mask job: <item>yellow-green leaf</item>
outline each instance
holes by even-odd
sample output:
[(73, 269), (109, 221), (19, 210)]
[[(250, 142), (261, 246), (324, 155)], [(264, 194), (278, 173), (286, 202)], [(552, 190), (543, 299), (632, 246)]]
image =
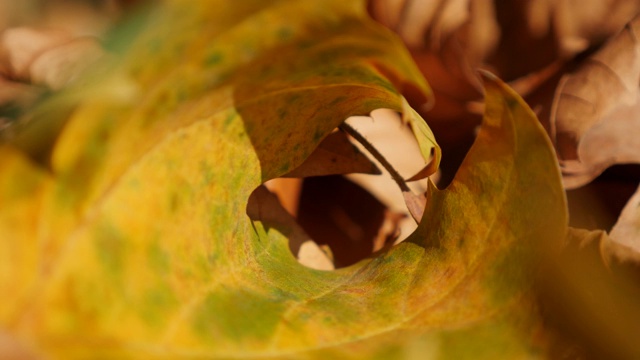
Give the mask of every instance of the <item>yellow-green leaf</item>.
[[(5, 264), (0, 285), (6, 293), (17, 293), (16, 299), (0, 304), (0, 331), (54, 358), (93, 358), (348, 357), (493, 358), (543, 354), (545, 345), (531, 292), (531, 280), (541, 249), (565, 233), (564, 197), (553, 152), (534, 115), (516, 94), (496, 79), (487, 79), (487, 112), (478, 139), (451, 186), (443, 192), (432, 187), (422, 223), (407, 241), (356, 265), (328, 273), (300, 266), (288, 249), (287, 229), (276, 229), (250, 220), (245, 211), (249, 195), (262, 182), (287, 173), (305, 160), (321, 140), (350, 115), (365, 115), (380, 107), (403, 111), (402, 87), (410, 83), (427, 94), (426, 84), (395, 37), (368, 20), (362, 2), (310, 1), (254, 1), (170, 1), (161, 9), (118, 68), (97, 85), (92, 85), (54, 143), (49, 171), (42, 170), (11, 148), (3, 149), (0, 179), (0, 264)], [(418, 141), (426, 155), (430, 142), (440, 158), (433, 138)], [(430, 136), (425, 126), (415, 136)]]

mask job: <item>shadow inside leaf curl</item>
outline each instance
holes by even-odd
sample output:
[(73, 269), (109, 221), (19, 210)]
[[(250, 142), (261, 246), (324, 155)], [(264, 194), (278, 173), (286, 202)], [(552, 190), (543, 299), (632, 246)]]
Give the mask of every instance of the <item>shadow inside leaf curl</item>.
[(404, 214), (393, 212), (366, 190), (340, 175), (312, 177), (301, 180), (302, 185), (300, 190), (296, 214), (291, 214), (282, 204), (282, 199), (262, 185), (253, 192), (248, 201), (247, 213), (252, 220), (262, 222), (265, 226), (273, 228), (288, 237), (291, 252), (303, 265), (322, 270), (330, 270), (351, 265), (370, 256), (375, 252), (393, 245), (399, 234), (398, 222), (405, 218)]

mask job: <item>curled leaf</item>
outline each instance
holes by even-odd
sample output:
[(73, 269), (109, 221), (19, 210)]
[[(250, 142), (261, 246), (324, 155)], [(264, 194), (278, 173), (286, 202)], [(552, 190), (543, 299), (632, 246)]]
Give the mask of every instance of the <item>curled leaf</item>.
[[(543, 248), (555, 246), (567, 229), (564, 196), (552, 147), (529, 107), (503, 83), (487, 74), (485, 123), (452, 184), (444, 191), (429, 187), (427, 204), (419, 228), (404, 242), (351, 266), (333, 272), (313, 270), (299, 264), (291, 254), (287, 232), (246, 216), (249, 196), (261, 183), (294, 170), (347, 116), (368, 114), (379, 107), (404, 112), (401, 88), (408, 83), (429, 92), (406, 51), (392, 34), (367, 19), (363, 3), (340, 1), (243, 1), (232, 7), (225, 1), (184, 2), (175, 0), (164, 3), (113, 75), (88, 92), (55, 140), (47, 172), (10, 146), (3, 152), (0, 199), (0, 264), (14, 263), (0, 277), (2, 288), (21, 295), (0, 304), (0, 327), (13, 338), (32, 345), (38, 352), (55, 358), (109, 357), (113, 358), (264, 357), (352, 358), (401, 357), (423, 348), (434, 358), (515, 358), (545, 354), (547, 347), (531, 286)], [(131, 84), (128, 98), (112, 90), (123, 83)], [(27, 184), (30, 191), (14, 192)]]
[(350, 142), (343, 132), (337, 131), (327, 136), (318, 146), (310, 156), (301, 165), (283, 176), (288, 177), (303, 177), (355, 173), (380, 174), (380, 170), (364, 155), (354, 146)]
[(563, 170), (565, 186), (569, 188), (579, 187), (591, 181), (609, 166), (622, 163), (640, 163), (640, 149), (637, 137), (640, 132), (640, 117), (638, 113), (640, 106), (640, 44), (637, 37), (640, 32), (640, 17), (636, 17), (624, 30), (588, 59), (573, 73), (566, 75), (559, 85), (555, 97), (551, 116), (552, 136), (554, 138)]
[(612, 229), (609, 236), (614, 241), (629, 248), (638, 255), (639, 260), (640, 258), (640, 186), (632, 197), (631, 197), (622, 211), (616, 223)]
[(408, 123), (416, 137), (421, 152), (423, 157), (428, 163), (424, 168), (414, 175), (410, 177), (407, 181), (413, 181), (425, 178), (434, 174), (438, 168), (442, 157), (440, 148), (435, 141), (433, 133), (426, 123), (424, 121), (420, 121), (420, 118), (416, 111), (411, 108), (406, 100), (403, 103), (403, 122)]
[(100, 60), (105, 53), (101, 46), (95, 38), (74, 36), (66, 32), (51, 30), (38, 30), (30, 28), (14, 28), (5, 31), (2, 35), (1, 46), (7, 54), (12, 72), (12, 77), (57, 90), (69, 86), (78, 76)]
[(264, 186), (260, 186), (253, 192), (249, 198), (247, 208), (247, 214), (252, 220), (261, 222), (270, 227), (274, 227), (287, 236), (292, 253), (297, 257), (301, 264), (314, 269), (323, 270), (333, 270), (334, 266), (332, 262), (320, 248), (304, 231), (296, 222), (294, 217), (290, 215), (280, 203), (277, 197), (273, 194)]
[(416, 194), (409, 190), (407, 191), (403, 191), (402, 194), (409, 212), (413, 219), (418, 223), (420, 222), (423, 217), (426, 204), (427, 200), (424, 194)]

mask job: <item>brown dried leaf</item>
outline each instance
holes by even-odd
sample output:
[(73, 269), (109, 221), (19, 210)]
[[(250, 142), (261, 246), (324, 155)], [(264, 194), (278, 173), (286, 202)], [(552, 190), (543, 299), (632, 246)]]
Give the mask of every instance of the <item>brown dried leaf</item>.
[(402, 194), (408, 210), (410, 214), (417, 224), (422, 220), (422, 219), (426, 205), (426, 198), (424, 194), (417, 195), (409, 191), (404, 191)]
[(39, 14), (42, 14), (39, 23), (45, 25), (50, 28), (64, 29), (75, 36), (99, 36), (105, 33), (122, 14), (128, 2), (134, 1), (110, 0), (87, 1), (69, 0), (49, 0), (40, 4)]
[(30, 28), (14, 28), (4, 32), (1, 40), (1, 44), (8, 59), (13, 77), (36, 84), (44, 85), (56, 90), (67, 86), (80, 74), (94, 64), (103, 57), (104, 51), (96, 39), (88, 37), (74, 37), (68, 33), (49, 29), (41, 30)]
[[(428, 142), (422, 143), (423, 151), (414, 134), (423, 134), (419, 138), (423, 139), (432, 135), (424, 132), (419, 123), (414, 123), (408, 118), (388, 109), (378, 109), (373, 111), (370, 118), (364, 117), (352, 117), (346, 121), (366, 138), (371, 144), (389, 162), (402, 178), (410, 178), (415, 174), (421, 179), (422, 175), (433, 176), (439, 160), (434, 158), (440, 154), (439, 150), (432, 150)], [(416, 229), (416, 222), (409, 216), (411, 212), (408, 208), (404, 194), (399, 190), (398, 185), (386, 169), (373, 158), (373, 162), (377, 163), (383, 174), (382, 176), (372, 176), (364, 174), (349, 174), (348, 178), (368, 191), (393, 212), (406, 215), (400, 220), (400, 240), (404, 239)], [(422, 194), (427, 190), (427, 180), (410, 181), (407, 185), (413, 193)], [(434, 152), (434, 156), (425, 159), (428, 150)], [(406, 114), (411, 114), (412, 110), (405, 108)], [(422, 203), (419, 213), (423, 211), (425, 203)], [(366, 151), (361, 144), (355, 144), (364, 151)]]
[(438, 43), (441, 38), (445, 38), (465, 21), (469, 14), (465, 10), (469, 1), (465, 0), (443, 1), (445, 0), (428, 1), (384, 0), (371, 0), (369, 6), (373, 17), (386, 26), (397, 32), (410, 47), (425, 47), (425, 41), (429, 41), (425, 35), (431, 33), (430, 38)]
[[(617, 33), (640, 9), (640, 1), (634, 0), (589, 0), (577, 2), (573, 0), (564, 0), (556, 1), (546, 0), (551, 11), (550, 15), (556, 35), (561, 54), (564, 56), (576, 54), (595, 44), (600, 44), (613, 34)], [(532, 4), (542, 2), (537, 0), (528, 2)]]
[(31, 63), (30, 70), (31, 81), (37, 84), (44, 84), (52, 89), (57, 90), (66, 87), (77, 79), (80, 74), (90, 69), (95, 64), (106, 54), (96, 39), (90, 38), (77, 38), (69, 42), (51, 49), (42, 53)]
[[(446, 148), (447, 157), (442, 165), (444, 182), (450, 181), (463, 156), (452, 156), (463, 142), (467, 146), (460, 152), (465, 154), (472, 141), (474, 129), (480, 124), (481, 115), (467, 113), (466, 103), (482, 99), (482, 86), (474, 69), (483, 65), (487, 57), (493, 52), (500, 37), (500, 32), (495, 18), (493, 2), (484, 0), (478, 1), (458, 0), (454, 1), (430, 1), (420, 0), (396, 2), (388, 0), (373, 0), (370, 7), (371, 15), (399, 34), (409, 47), (417, 64), (431, 85), (434, 100), (417, 110), (426, 117), (440, 144)], [(409, 180), (421, 178), (423, 174), (417, 174)], [(385, 7), (389, 2), (395, 5)]]
[(640, 44), (637, 39), (640, 34), (640, 17), (636, 17), (626, 28), (586, 61), (573, 73), (566, 75), (561, 81), (557, 89), (550, 120), (551, 126), (551, 135), (554, 139), (565, 177), (565, 187), (574, 188), (586, 184), (611, 165), (621, 163), (640, 162), (640, 143), (635, 140), (640, 132), (640, 117), (637, 112), (640, 108)]
[(48, 50), (66, 43), (72, 38), (70, 34), (62, 31), (49, 29), (45, 30), (37, 29), (26, 27), (18, 27), (5, 30), (0, 39), (0, 45), (9, 61), (11, 71), (13, 76), (20, 79), (27, 80), (30, 78), (30, 66), (37, 57)]
[(356, 146), (352, 145), (347, 136), (342, 131), (334, 131), (322, 141), (318, 147), (303, 164), (287, 174), (283, 177), (301, 178), (304, 177), (333, 175), (353, 173), (376, 174), (381, 173), (377, 166), (370, 161)]
[[(481, 99), (481, 87), (475, 72), (477, 68), (487, 68), (509, 81), (543, 72), (539, 77), (546, 78), (548, 68), (564, 63), (585, 49), (597, 47), (609, 37), (619, 31), (640, 9), (640, 0), (593, 0), (578, 2), (571, 0), (528, 0), (513, 2), (503, 2), (492, 0), (470, 1), (466, 0), (446, 1), (417, 0), (411, 1), (388, 0), (370, 0), (370, 11), (373, 17), (399, 34), (412, 51), (417, 62), (433, 87), (436, 103), (430, 118), (437, 120), (454, 119), (464, 114), (465, 102)], [(516, 84), (516, 88), (525, 85), (525, 92), (530, 92), (537, 81), (531, 83), (531, 77), (523, 84)]]
[(618, 243), (627, 247), (636, 254), (638, 259), (640, 259), (640, 186), (635, 194), (630, 199), (624, 209), (623, 209), (617, 222), (612, 229), (610, 233), (610, 237), (612, 241)]
[(500, 38), (500, 30), (496, 21), (494, 4), (492, 0), (414, 1), (373, 0), (369, 3), (372, 16), (399, 34), (412, 51), (419, 65), (429, 80), (438, 102), (438, 97), (457, 99), (478, 98), (481, 94), (481, 84), (475, 70), (495, 48)]

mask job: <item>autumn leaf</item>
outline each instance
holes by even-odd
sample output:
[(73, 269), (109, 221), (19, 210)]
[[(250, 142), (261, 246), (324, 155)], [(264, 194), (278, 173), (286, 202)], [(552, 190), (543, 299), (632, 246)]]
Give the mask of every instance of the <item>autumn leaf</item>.
[[(563, 57), (568, 57), (581, 52), (596, 44), (602, 43), (610, 36), (618, 32), (623, 24), (627, 23), (640, 9), (640, 2), (633, 0), (591, 0), (581, 2), (579, 6), (570, 0), (564, 0), (556, 1), (545, 0), (541, 1), (526, 1), (526, 8), (527, 24), (533, 34), (540, 38), (551, 31)], [(607, 13), (606, 17), (602, 16), (603, 12)]]
[(353, 145), (349, 141), (345, 134), (339, 131), (330, 134), (320, 143), (316, 149), (301, 165), (284, 175), (284, 177), (300, 178), (304, 177), (354, 173), (380, 174), (380, 170), (364, 155)]
[[(591, 0), (586, 2), (534, 0), (512, 2), (496, 1), (470, 1), (466, 0), (442, 1), (419, 0), (413, 1), (387, 0), (370, 0), (370, 12), (374, 18), (397, 33), (407, 45), (421, 70), (433, 88), (434, 96), (428, 107), (416, 108), (429, 122), (447, 156), (442, 166), (444, 184), (450, 181), (473, 140), (475, 129), (479, 123), (482, 105), (482, 91), (476, 69), (487, 69), (504, 79), (525, 99), (548, 129), (548, 125), (554, 92), (562, 75), (580, 66), (585, 57), (622, 29), (640, 10), (640, 3), (636, 0)], [(607, 16), (601, 16), (606, 10)]]
[[(556, 246), (566, 231), (566, 209), (555, 155), (544, 131), (521, 98), (495, 77), (485, 75), (486, 105), (483, 127), (450, 187), (442, 191), (430, 184), (426, 208), (418, 229), (404, 242), (347, 268), (323, 272), (299, 265), (288, 247), (296, 229), (265, 219), (252, 221), (246, 212), (250, 195), (264, 182), (291, 172), (306, 160), (322, 141), (350, 115), (366, 115), (378, 107), (399, 111), (412, 126), (424, 157), (440, 153), (429, 129), (403, 99), (401, 92), (419, 89), (426, 100), (429, 89), (405, 49), (392, 34), (368, 19), (363, 2), (326, 1), (240, 2), (231, 8), (224, 2), (166, 2), (120, 64), (99, 83), (81, 88), (85, 93), (55, 139), (44, 166), (10, 143), (0, 148), (0, 241), (1, 291), (13, 295), (0, 306), (0, 334), (19, 345), (42, 356), (58, 358), (324, 357), (382, 357), (481, 358), (542, 356), (549, 350), (533, 292), (533, 278), (543, 252)], [(37, 132), (42, 124), (34, 123), (29, 131)]]
[(248, 201), (247, 208), (247, 214), (251, 219), (260, 221), (271, 227), (288, 229), (288, 236), (289, 246), (299, 263), (311, 268), (319, 270), (335, 270), (334, 262), (303, 229), (298, 222), (281, 203), (282, 200), (265, 186), (260, 186), (251, 195)]
[(75, 37), (68, 33), (60, 31), (45, 31), (28, 28), (13, 28), (4, 32), (0, 45), (8, 54), (12, 78), (33, 83), (39, 85), (44, 85), (56, 90), (66, 87), (87, 69), (96, 64), (104, 55), (104, 51), (96, 39), (89, 37)]
[(640, 163), (640, 149), (635, 138), (640, 131), (640, 119), (637, 114), (640, 107), (640, 45), (637, 40), (640, 24), (640, 17), (636, 17), (628, 26), (601, 49), (590, 57), (573, 73), (565, 75), (558, 86), (551, 115), (552, 137), (555, 141), (563, 169), (566, 186), (570, 188), (581, 186), (591, 181), (609, 166), (622, 163)]
[(633, 252), (640, 255), (640, 187), (629, 200), (623, 209), (618, 220), (611, 230), (610, 237), (613, 241), (626, 246)]

